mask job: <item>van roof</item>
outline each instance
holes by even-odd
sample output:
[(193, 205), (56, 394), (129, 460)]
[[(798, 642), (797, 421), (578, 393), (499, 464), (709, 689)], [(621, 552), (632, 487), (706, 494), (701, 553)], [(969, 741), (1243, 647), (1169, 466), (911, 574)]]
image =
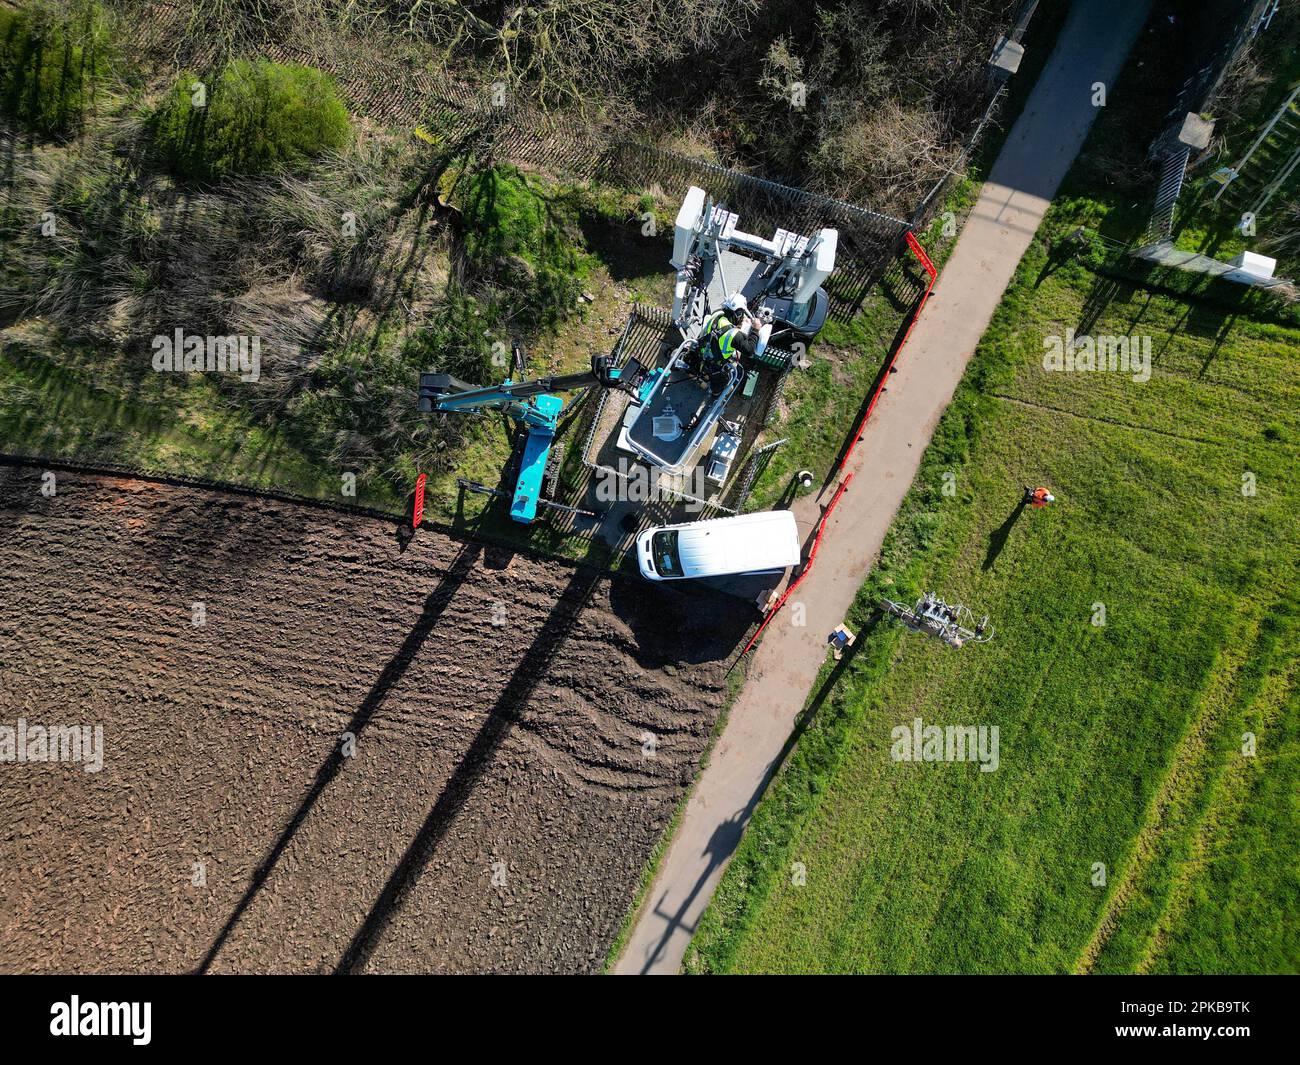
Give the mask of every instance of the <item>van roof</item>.
[(798, 564), (802, 553), (794, 514), (786, 509), (710, 520), (667, 527), (679, 531), (678, 550), (684, 577), (782, 569)]

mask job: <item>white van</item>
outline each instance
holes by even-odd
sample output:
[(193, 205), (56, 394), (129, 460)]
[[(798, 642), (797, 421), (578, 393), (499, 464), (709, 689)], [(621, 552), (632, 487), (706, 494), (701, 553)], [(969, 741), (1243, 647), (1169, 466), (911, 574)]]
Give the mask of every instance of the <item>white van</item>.
[(652, 528), (640, 534), (637, 540), (637, 558), (641, 574), (649, 580), (683, 579), (725, 575), (775, 572), (800, 563), (801, 545), (794, 515), (787, 509)]

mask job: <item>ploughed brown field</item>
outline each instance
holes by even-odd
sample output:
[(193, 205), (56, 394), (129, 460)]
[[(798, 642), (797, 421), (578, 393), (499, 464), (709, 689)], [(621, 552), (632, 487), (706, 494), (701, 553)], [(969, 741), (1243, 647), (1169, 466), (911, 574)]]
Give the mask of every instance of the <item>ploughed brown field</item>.
[(103, 768), (70, 762), (0, 761), (0, 969), (7, 972), (255, 971), (260, 972), (590, 971), (598, 969), (633, 899), (641, 872), (697, 766), (725, 697), (725, 671), (751, 615), (745, 604), (713, 593), (662, 587), (423, 532), (401, 553), (392, 523), (248, 496), (120, 478), (58, 472), (55, 497), (41, 495), (41, 470), (0, 466), (0, 726), (103, 726)]

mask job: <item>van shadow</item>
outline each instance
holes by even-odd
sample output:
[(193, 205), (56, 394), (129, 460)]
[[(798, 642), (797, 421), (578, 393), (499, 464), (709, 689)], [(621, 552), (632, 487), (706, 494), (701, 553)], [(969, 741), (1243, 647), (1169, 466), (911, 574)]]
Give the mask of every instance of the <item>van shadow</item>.
[[(653, 669), (684, 663), (695, 665), (727, 659), (748, 632), (754, 617), (753, 605), (730, 595), (699, 587), (680, 587), (633, 577), (615, 576), (610, 584), (610, 602), (612, 611), (630, 627), (636, 642), (635, 659), (642, 668)], [(677, 584), (688, 585), (694, 582), (684, 581)]]

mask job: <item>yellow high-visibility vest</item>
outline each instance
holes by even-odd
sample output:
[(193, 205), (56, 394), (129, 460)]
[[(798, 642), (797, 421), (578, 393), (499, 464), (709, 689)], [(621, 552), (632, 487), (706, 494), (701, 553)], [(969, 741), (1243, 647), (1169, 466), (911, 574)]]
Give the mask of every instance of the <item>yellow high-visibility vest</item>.
[(725, 309), (713, 313), (705, 322), (702, 337), (715, 357), (725, 361), (734, 355), (734, 340), (740, 330), (732, 324)]

